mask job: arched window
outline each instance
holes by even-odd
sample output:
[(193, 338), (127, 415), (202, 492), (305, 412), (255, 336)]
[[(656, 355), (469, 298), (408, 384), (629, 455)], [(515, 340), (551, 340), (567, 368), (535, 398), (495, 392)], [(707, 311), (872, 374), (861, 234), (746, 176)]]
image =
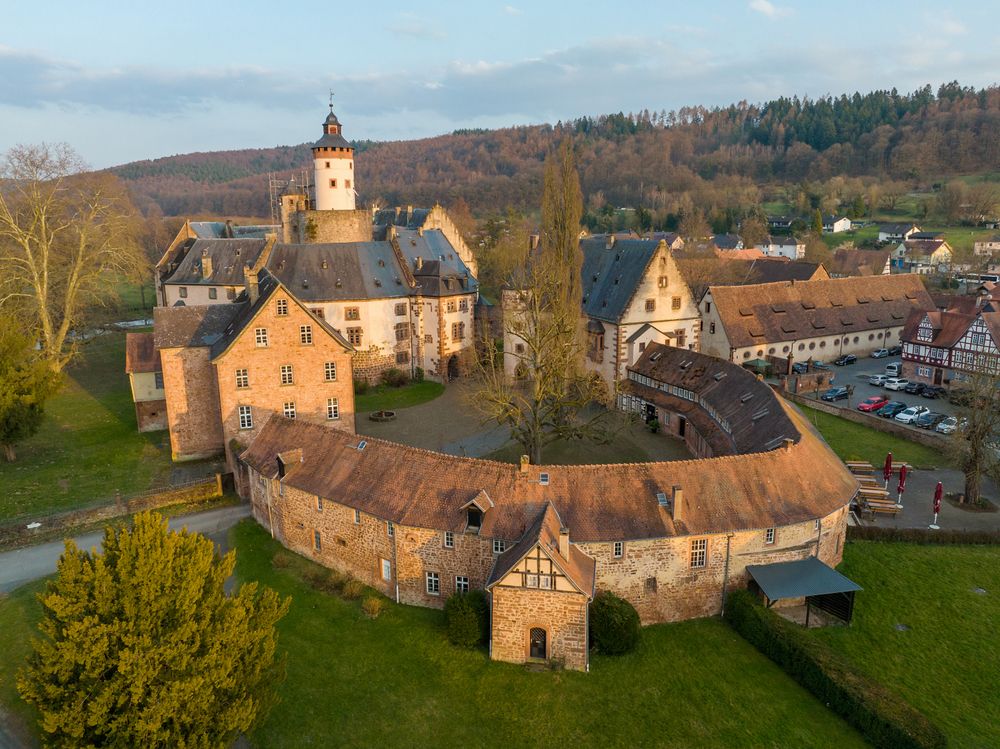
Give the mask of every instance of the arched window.
[(535, 659), (547, 659), (547, 634), (545, 629), (538, 627), (530, 628), (529, 637), (529, 657)]
[(809, 345), (809, 350), (814, 350), (816, 346), (815, 342), (810, 342)]

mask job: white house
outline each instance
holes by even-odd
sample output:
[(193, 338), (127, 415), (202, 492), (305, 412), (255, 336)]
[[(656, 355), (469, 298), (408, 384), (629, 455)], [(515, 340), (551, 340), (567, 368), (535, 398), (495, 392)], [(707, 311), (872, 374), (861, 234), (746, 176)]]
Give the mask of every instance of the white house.
[(852, 227), (852, 223), (850, 219), (844, 216), (826, 215), (822, 217), (823, 227), (823, 233), (832, 234), (850, 231)]
[(1000, 235), (995, 235), (990, 238), (974, 242), (974, 255), (979, 256), (992, 256), (1000, 252)]
[(762, 242), (755, 245), (755, 249), (759, 250), (765, 255), (769, 257), (783, 257), (793, 260), (799, 260), (804, 258), (805, 254), (805, 244), (793, 236), (779, 236), (771, 235)]
[(912, 223), (904, 223), (900, 224), (879, 224), (878, 242), (902, 242), (911, 238), (912, 235), (921, 231), (919, 226)]

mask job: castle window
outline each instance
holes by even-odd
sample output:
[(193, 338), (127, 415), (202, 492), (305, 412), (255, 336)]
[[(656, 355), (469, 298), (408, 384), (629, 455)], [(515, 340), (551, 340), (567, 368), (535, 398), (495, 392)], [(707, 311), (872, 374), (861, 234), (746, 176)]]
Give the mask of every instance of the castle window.
[(340, 418), (339, 403), (338, 398), (328, 398), (327, 403), (327, 420), (337, 420)]
[(337, 180), (335, 179), (330, 179), (329, 181), (331, 189), (332, 188), (336, 188), (337, 186)]
[(326, 362), (324, 366), (324, 377), (326, 382), (336, 381), (337, 377), (337, 368), (335, 362)]
[(672, 310), (676, 311), (681, 309), (681, 296), (673, 296), (672, 299)]
[(244, 368), (235, 370), (236, 387), (239, 389), (244, 389), (249, 387), (248, 370)]
[(439, 574), (436, 572), (426, 572), (426, 590), (429, 595), (439, 595), (440, 591), (440, 583)]
[(317, 495), (316, 500), (316, 508), (318, 512), (322, 512), (323, 510), (323, 498)]
[(406, 303), (397, 303), (395, 306), (395, 316), (405, 316), (407, 313), (407, 307)]
[(179, 287), (179, 297), (183, 299), (188, 297), (188, 291), (187, 287)]
[(236, 290), (233, 288), (227, 288), (226, 293), (227, 291), (227, 299), (231, 301), (236, 299)]
[(325, 313), (323, 308), (312, 308), (308, 311), (312, 314), (319, 319), (325, 319)]
[(449, 531), (445, 531), (444, 534), (443, 543), (444, 547), (449, 549), (454, 548), (454, 536), (453, 532)]
[(401, 352), (397, 352), (395, 356), (395, 360), (397, 364), (408, 364), (410, 356), (409, 357), (409, 352), (403, 351)]
[(245, 405), (240, 405), (238, 408), (239, 423), (240, 429), (252, 429), (253, 427), (252, 411), (251, 406)]
[(360, 311), (359, 307), (346, 307), (345, 310), (345, 320), (354, 321), (360, 320)]
[(280, 385), (289, 385), (293, 384), (293, 370), (292, 365), (280, 365)]
[(469, 303), (467, 299), (461, 299), (459, 302), (459, 311), (467, 312), (469, 308)]
[(651, 312), (655, 311), (655, 299), (646, 299), (645, 302), (645, 312)]
[(497, 554), (505, 552), (506, 546), (505, 541), (501, 539), (493, 539), (493, 553)]
[(455, 589), (457, 593), (468, 593), (470, 588), (469, 582), (469, 578), (466, 576), (455, 576)]
[(213, 287), (212, 287), (208, 289), (208, 295), (209, 299), (213, 300), (217, 299), (217, 288)]
[(361, 520), (361, 514), (360, 510), (356, 509), (354, 511), (354, 523), (356, 524), (360, 524)]
[(711, 302), (706, 302), (705, 305), (705, 314), (710, 313), (711, 309)]
[(294, 402), (285, 402), (283, 405), (283, 415), (287, 418), (292, 419), (296, 418), (296, 407)]
[(525, 587), (533, 588), (537, 588), (539, 585), (539, 576), (536, 574), (525, 574), (524, 581)]
[(690, 566), (692, 569), (703, 568), (706, 566), (707, 554), (707, 539), (695, 539), (691, 541), (690, 556)]
[(465, 322), (452, 323), (452, 340), (464, 340), (464, 332)]
[(387, 521), (386, 530), (387, 528), (387, 534), (390, 538), (394, 536), (394, 525), (391, 521)]
[(713, 322), (711, 322), (709, 328), (710, 334), (715, 334), (716, 330), (716, 324)]
[(382, 579), (386, 581), (391, 580), (391, 561), (382, 558), (381, 563), (381, 569)]
[(331, 167), (331, 163), (330, 161), (326, 161), (325, 164), (325, 168), (329, 169)]
[(154, 388), (160, 390), (164, 389), (163, 372), (154, 372)]
[(668, 287), (668, 276), (660, 276), (658, 280), (658, 284), (659, 288), (663, 289)]
[(354, 346), (360, 346), (362, 343), (362, 328), (358, 327), (353, 327), (347, 329), (349, 343)]
[(312, 330), (311, 325), (301, 325), (300, 328), (300, 342), (304, 345), (310, 345), (313, 343)]
[(446, 305), (446, 312), (451, 313), (456, 312), (456, 304), (454, 300), (449, 300)]
[(409, 336), (409, 324), (405, 322), (395, 324), (395, 337), (397, 341), (405, 341)]
[(765, 532), (765, 544), (770, 545), (775, 544), (775, 528), (768, 528)]
[(276, 303), (276, 316), (288, 316), (288, 301), (285, 299), (278, 299)]
[(255, 328), (255, 343), (257, 347), (268, 347), (268, 333), (266, 328)]
[(320, 551), (322, 546), (321, 541), (321, 534), (319, 530), (314, 530), (314, 548), (316, 551)]
[(624, 544), (620, 541), (614, 542), (614, 547), (613, 554), (615, 558), (622, 558), (624, 550)]

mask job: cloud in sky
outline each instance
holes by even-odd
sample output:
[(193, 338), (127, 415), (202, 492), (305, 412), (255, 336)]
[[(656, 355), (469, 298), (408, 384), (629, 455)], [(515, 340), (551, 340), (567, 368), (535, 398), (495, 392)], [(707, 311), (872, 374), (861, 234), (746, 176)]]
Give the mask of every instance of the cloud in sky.
[(749, 4), (750, 9), (770, 18), (776, 18), (790, 14), (790, 8), (776, 6), (768, 0), (752, 0)]
[(510, 5), (504, 5), (503, 10), (506, 14), (516, 16), (522, 14), (522, 10), (514, 6)]

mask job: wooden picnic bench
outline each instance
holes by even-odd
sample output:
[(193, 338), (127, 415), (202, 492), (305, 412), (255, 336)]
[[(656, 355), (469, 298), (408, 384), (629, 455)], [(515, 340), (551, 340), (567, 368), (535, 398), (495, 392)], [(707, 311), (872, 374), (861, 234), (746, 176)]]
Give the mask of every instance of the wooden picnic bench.
[(873, 476), (855, 476), (863, 488), (871, 486), (872, 487), (876, 487), (879, 483), (877, 479)]
[(902, 510), (902, 505), (891, 500), (871, 499), (866, 498), (862, 506), (863, 510), (869, 512), (873, 517), (877, 514), (887, 514), (895, 516)]

